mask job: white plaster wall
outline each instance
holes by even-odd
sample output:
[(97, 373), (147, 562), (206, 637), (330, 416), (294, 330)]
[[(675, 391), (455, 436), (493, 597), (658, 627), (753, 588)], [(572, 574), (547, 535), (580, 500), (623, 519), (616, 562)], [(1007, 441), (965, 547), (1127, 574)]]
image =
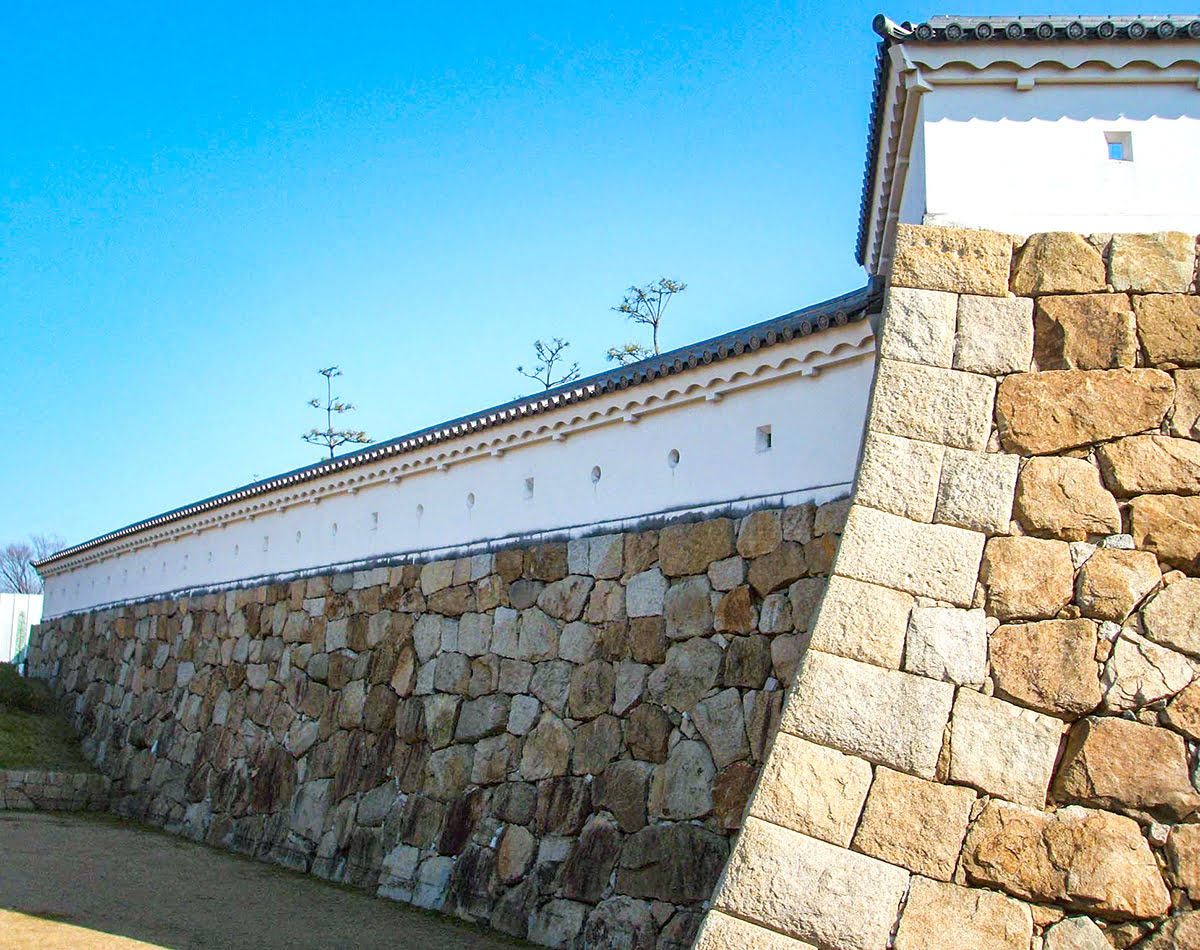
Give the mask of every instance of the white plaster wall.
[[(1200, 158), (1200, 93), (1194, 84), (1062, 85), (1042, 84), (1023, 92), (1010, 85), (937, 86), (922, 97), (922, 148), (914, 150), (901, 207), (901, 220), (911, 223), (957, 225), (1022, 234), (1059, 229), (1084, 233), (1174, 230), (1200, 234), (1200, 191), (1195, 184)], [(1125, 162), (1108, 159), (1105, 132), (1131, 131), (1134, 160)]]
[[(441, 472), (433, 466), (339, 494), (192, 532), (101, 559), (71, 558), (45, 578), (47, 617), (161, 593), (404, 553), (428, 551), (539, 532), (575, 528), (692, 507), (794, 493), (824, 499), (846, 493), (853, 478), (873, 370), (874, 346), (869, 325), (863, 321), (583, 403), (488, 432), (486, 441), (506, 447), (501, 455), (490, 454), (479, 435), (439, 445), (435, 454), (449, 465)], [(771, 450), (757, 451), (756, 429), (771, 426)], [(829, 363), (812, 375), (813, 357)], [(533, 497), (526, 497), (526, 479), (533, 478)], [(632, 412), (644, 412), (636, 422), (623, 421)], [(679, 453), (678, 465), (668, 462), (672, 450)]]

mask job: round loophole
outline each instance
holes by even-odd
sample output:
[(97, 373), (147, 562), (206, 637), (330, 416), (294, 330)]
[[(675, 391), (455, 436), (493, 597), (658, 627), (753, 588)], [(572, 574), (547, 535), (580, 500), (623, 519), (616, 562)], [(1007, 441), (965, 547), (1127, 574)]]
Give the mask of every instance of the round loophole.
[(591, 481), (594, 483), (598, 483), (602, 476), (602, 469), (598, 465), (591, 468)]
[(475, 493), (471, 492), (466, 495), (466, 503), (468, 508), (473, 508), (476, 502), (476, 498)]
[(423, 515), (425, 510), (423, 504), (418, 504), (415, 509), (417, 518), (421, 518)]
[(670, 468), (674, 468), (677, 467), (680, 461), (680, 452), (676, 449), (672, 449), (668, 454), (667, 459), (667, 463)]

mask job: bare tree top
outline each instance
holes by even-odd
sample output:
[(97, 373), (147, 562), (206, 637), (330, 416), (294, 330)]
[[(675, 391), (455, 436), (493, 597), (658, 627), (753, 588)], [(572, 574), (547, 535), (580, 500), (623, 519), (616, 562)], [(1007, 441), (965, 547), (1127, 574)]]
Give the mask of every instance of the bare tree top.
[(33, 567), (33, 562), (41, 560), (65, 548), (65, 542), (56, 535), (33, 535), (26, 541), (12, 541), (0, 549), (0, 592), (7, 593), (36, 594), (43, 590), (42, 579)]

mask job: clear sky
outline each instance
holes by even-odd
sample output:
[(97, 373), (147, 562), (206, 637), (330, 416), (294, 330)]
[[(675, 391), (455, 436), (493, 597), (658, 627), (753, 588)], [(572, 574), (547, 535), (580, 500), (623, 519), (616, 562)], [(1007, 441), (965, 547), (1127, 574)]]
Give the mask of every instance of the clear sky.
[[(626, 287), (665, 275), (688, 282), (664, 321), (663, 347), (683, 345), (855, 289), (865, 281), (853, 258), (876, 38), (869, 28), (876, 4), (689, 3), (363, 3), (51, 4), (8, 0), (0, 49), (0, 129), (0, 346), (9, 379), (1, 420), (7, 458), (0, 472), (0, 543), (34, 532), (56, 532), (71, 542), (320, 458), (299, 434), (324, 421), (305, 402), (324, 391), (317, 367), (341, 364), (340, 393), (360, 406), (345, 421), (382, 440), (530, 392), (515, 366), (529, 361), (535, 337), (565, 336), (585, 374), (605, 370), (604, 350), (637, 334), (612, 311)], [(1025, 13), (1100, 13), (1103, 9), (1043, 2)], [(918, 20), (946, 10), (930, 6), (886, 10), (893, 18)], [(954, 13), (995, 12), (956, 0)]]

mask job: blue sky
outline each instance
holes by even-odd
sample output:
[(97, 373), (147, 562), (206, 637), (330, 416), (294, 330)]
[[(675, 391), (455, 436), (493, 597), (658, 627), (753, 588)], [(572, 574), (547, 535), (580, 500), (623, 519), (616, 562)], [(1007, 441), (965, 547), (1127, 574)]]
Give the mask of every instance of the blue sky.
[[(529, 392), (514, 367), (528, 362), (535, 337), (566, 336), (585, 374), (605, 369), (604, 350), (637, 334), (612, 311), (628, 285), (670, 275), (690, 285), (668, 310), (662, 345), (674, 347), (856, 289), (864, 280), (853, 256), (876, 37), (869, 26), (877, 5), (608, 3), (310, 4), (44, 4), (9, 1), (0, 53), (0, 128), (0, 344), (10, 379), (2, 419), (8, 459), (0, 472), (0, 541), (50, 531), (74, 543), (140, 518), (319, 458), (298, 436), (322, 420), (305, 402), (323, 391), (317, 367), (341, 364), (341, 393), (360, 407), (347, 421), (381, 440)], [(916, 21), (943, 9), (913, 6), (886, 12)], [(1033, 13), (1104, 11), (1043, 2)], [(957, 13), (989, 12), (983, 6), (955, 3)]]

